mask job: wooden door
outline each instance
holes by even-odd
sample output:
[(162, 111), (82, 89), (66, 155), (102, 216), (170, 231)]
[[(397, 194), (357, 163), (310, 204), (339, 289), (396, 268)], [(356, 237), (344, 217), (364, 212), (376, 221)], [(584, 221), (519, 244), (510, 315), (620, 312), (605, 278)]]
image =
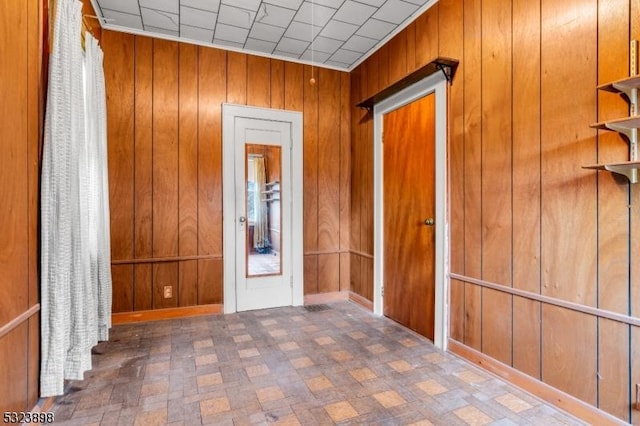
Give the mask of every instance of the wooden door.
[(435, 227), (432, 222), (435, 216), (435, 94), (431, 94), (384, 115), (383, 120), (383, 258), (383, 314), (432, 340), (434, 336), (435, 284), (434, 276), (435, 250)]

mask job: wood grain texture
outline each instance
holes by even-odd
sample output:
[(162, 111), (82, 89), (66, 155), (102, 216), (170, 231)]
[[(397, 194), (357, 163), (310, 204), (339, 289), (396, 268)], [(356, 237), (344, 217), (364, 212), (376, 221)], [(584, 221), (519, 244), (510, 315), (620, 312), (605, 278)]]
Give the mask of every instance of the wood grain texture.
[[(465, 269), (465, 273), (469, 276), (481, 276), (482, 246), (481, 187), (482, 177), (481, 172), (482, 132), (482, 118), (481, 111), (482, 89), (481, 24), (481, 2), (477, 0), (472, 0), (464, 4), (464, 31), (465, 35), (463, 43), (464, 55), (463, 61), (465, 64), (463, 76), (464, 82), (464, 108), (465, 162), (464, 185)], [(464, 344), (481, 351), (482, 339), (482, 294), (481, 289), (467, 284), (465, 288), (465, 317)]]
[(339, 291), (343, 292), (350, 291), (351, 263), (351, 254), (347, 252), (340, 252), (339, 255)]
[(27, 407), (28, 373), (28, 344), (29, 332), (28, 321), (26, 321), (0, 339), (0, 370), (0, 394), (3, 397), (0, 406), (7, 411), (19, 411), (28, 410), (32, 407)]
[[(539, 5), (526, 0), (514, 0), (513, 7), (513, 140), (513, 287), (533, 292), (540, 292), (540, 160), (540, 9)], [(540, 304), (515, 297), (513, 315), (513, 367), (536, 378), (540, 378)]]
[(112, 313), (134, 311), (134, 269), (133, 265), (112, 265)]
[[(152, 152), (153, 142), (153, 39), (145, 37), (135, 37), (135, 110), (134, 114), (135, 126), (134, 153), (134, 246), (134, 257), (139, 258), (153, 257), (153, 156)], [(111, 170), (119, 167), (111, 166)]]
[[(157, 263), (152, 265), (153, 277), (152, 309), (157, 309), (177, 307), (179, 294), (178, 287), (178, 262), (166, 262), (164, 263)], [(164, 297), (164, 287), (171, 287), (172, 296), (168, 298)]]
[[(439, 35), (441, 32), (448, 35), (442, 39), (442, 43), (453, 45), (461, 42), (461, 39), (447, 41), (451, 34), (457, 34), (452, 30), (455, 26), (460, 27), (462, 24), (461, 14), (462, 8), (452, 2), (450, 2), (444, 6), (449, 8), (444, 11), (445, 16), (442, 20), (439, 15), (440, 11), (440, 2), (434, 5), (416, 19), (415, 23), (416, 27), (415, 40), (414, 69), (418, 68), (425, 65), (434, 58), (438, 56), (440, 39)], [(462, 58), (462, 52), (455, 52), (457, 55), (447, 55), (440, 51), (440, 56)], [(442, 24), (445, 22), (452, 26), (445, 29)], [(456, 37), (461, 37), (459, 32)], [(449, 49), (441, 49), (446, 51)]]
[[(347, 73), (340, 73), (340, 115), (339, 119), (340, 127), (340, 142), (339, 157), (340, 155), (339, 167), (340, 173), (338, 186), (339, 194), (339, 249), (343, 254), (350, 248), (350, 220), (351, 188), (351, 135), (350, 78)], [(341, 278), (341, 286), (345, 286), (344, 290), (348, 290), (348, 279), (345, 280)], [(349, 265), (346, 261), (341, 261), (341, 270), (343, 265)]]
[(318, 293), (318, 255), (304, 255), (303, 264), (304, 293), (305, 294), (314, 294)]
[[(111, 247), (111, 259), (133, 258), (134, 222), (134, 147), (131, 142), (135, 138), (134, 127), (134, 81), (135, 47), (134, 36), (105, 30), (102, 37), (102, 46), (105, 52), (104, 66), (107, 103), (107, 115), (108, 163), (118, 167), (111, 167), (109, 172)], [(105, 53), (118, 51), (117, 56)]]
[(304, 107), (304, 81), (303, 83), (304, 75), (304, 70), (301, 64), (286, 62), (285, 65), (285, 79), (284, 83), (285, 87), (285, 109), (293, 111), (303, 111)]
[[(317, 154), (318, 169), (316, 174), (323, 179), (317, 179), (317, 251), (340, 251), (340, 179), (341, 153), (340, 114), (341, 110), (340, 87), (340, 73), (332, 70), (319, 69), (318, 73), (320, 84), (318, 96), (318, 111), (322, 111), (322, 118), (318, 124), (318, 132), (321, 137), (322, 142), (318, 143)], [(335, 262), (336, 269), (338, 273), (339, 263)]]
[(284, 82), (285, 68), (285, 62), (277, 59), (271, 59), (270, 67), (271, 79), (270, 83), (271, 87), (270, 94), (271, 95), (270, 104), (271, 108), (278, 109), (284, 109), (285, 105), (285, 86)]
[[(482, 279), (511, 286), (512, 271), (512, 98), (511, 5), (500, 0), (483, 0), (481, 15), (483, 37), (481, 45), (483, 58), (481, 76), (482, 94), (481, 101), (482, 127), (481, 207), (482, 229)], [(482, 289), (482, 352), (508, 365), (512, 364), (512, 296)], [(501, 37), (484, 36), (486, 35), (500, 33)]]
[(270, 72), (270, 59), (256, 56), (249, 55), (247, 58), (247, 104), (260, 107), (269, 107), (271, 102), (270, 83), (271, 79)]
[[(178, 255), (196, 255), (198, 251), (198, 74), (197, 47), (192, 45), (180, 44), (179, 49), (179, 67), (178, 144)], [(197, 283), (196, 278), (185, 285), (195, 287)], [(194, 292), (193, 287), (189, 292)]]
[(231, 51), (227, 53), (227, 102), (235, 104), (243, 105), (247, 104), (247, 55), (242, 53), (232, 52)]
[(335, 292), (340, 290), (340, 253), (334, 253), (332, 254), (322, 254), (317, 256), (317, 288), (318, 286), (317, 292), (322, 293)]
[(223, 302), (222, 285), (223, 272), (222, 261), (221, 259), (216, 259), (212, 260), (198, 260), (198, 305), (215, 304), (220, 304)]
[(388, 67), (388, 73), (389, 83), (394, 83), (399, 80), (407, 74), (407, 50), (406, 31), (403, 30), (391, 39), (388, 43), (389, 48)]
[(153, 288), (152, 279), (153, 275), (152, 268), (152, 264), (139, 264), (133, 265), (134, 271), (134, 290), (133, 295), (134, 299), (133, 304), (133, 310), (135, 311), (152, 309), (153, 295)]
[(221, 104), (226, 101), (227, 52), (215, 49), (199, 48), (199, 62), (198, 132), (198, 255), (222, 255), (222, 141)]
[[(406, 44), (406, 69), (405, 76), (413, 72), (416, 68), (416, 54), (417, 56), (416, 47), (416, 22), (414, 21), (405, 28), (406, 36), (405, 34)], [(437, 35), (437, 25), (435, 32)]]
[(380, 88), (379, 83), (379, 71), (380, 73), (379, 64), (379, 51), (370, 56), (370, 58), (362, 64), (362, 72), (367, 75), (366, 82), (367, 86), (366, 89), (365, 98), (369, 98), (379, 92)]
[(153, 147), (152, 151), (153, 159), (153, 256), (174, 256), (178, 254), (178, 158), (179, 148), (178, 144), (179, 120), (178, 107), (179, 83), (178, 78), (179, 72), (179, 48), (177, 43), (156, 39), (153, 43), (154, 60), (153, 65)]
[(303, 117), (304, 139), (303, 157), (306, 159), (303, 172), (303, 190), (304, 194), (303, 205), (303, 228), (304, 239), (303, 246), (305, 252), (318, 251), (318, 183), (318, 152), (319, 142), (318, 138), (319, 128), (319, 122), (318, 118), (319, 110), (318, 102), (319, 98), (319, 86), (324, 85), (317, 73), (314, 75), (317, 81), (315, 85), (310, 85), (311, 67), (304, 66), (303, 76), (304, 110)]
[(431, 94), (384, 115), (383, 120), (384, 137), (383, 144), (383, 228), (384, 314), (402, 324), (433, 340), (435, 285), (434, 267), (435, 257), (435, 228), (424, 224), (425, 219), (434, 217), (435, 211), (435, 95)]
[[(448, 129), (448, 158), (449, 202), (450, 246), (450, 271), (464, 271), (464, 250), (465, 246), (464, 225), (464, 131), (464, 83), (462, 78), (457, 77), (454, 81), (449, 90)], [(445, 57), (458, 58), (463, 58), (463, 3), (455, 0), (442, 0), (434, 6), (438, 8), (437, 34), (446, 32), (447, 37), (438, 38), (438, 54)], [(464, 341), (464, 282), (450, 281), (450, 336), (459, 341)], [(429, 44), (433, 38), (433, 23), (429, 22), (425, 23), (423, 28), (420, 19), (417, 23), (416, 48), (420, 51), (426, 49), (425, 44)], [(464, 75), (464, 62), (458, 65), (457, 76)], [(416, 60), (418, 66), (424, 64), (417, 51)], [(427, 40), (422, 39), (422, 33), (428, 31)], [(431, 7), (425, 14), (434, 14)]]
[(197, 296), (198, 296), (198, 260), (189, 260), (187, 261), (182, 261), (178, 263), (178, 306), (184, 307), (187, 306), (193, 306), (198, 304)]

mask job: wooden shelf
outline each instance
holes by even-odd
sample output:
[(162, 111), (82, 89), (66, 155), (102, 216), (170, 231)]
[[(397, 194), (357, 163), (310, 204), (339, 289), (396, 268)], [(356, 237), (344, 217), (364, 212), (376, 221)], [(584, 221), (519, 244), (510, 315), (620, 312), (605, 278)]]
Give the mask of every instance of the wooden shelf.
[(640, 89), (640, 75), (629, 77), (614, 82), (602, 84), (598, 86), (597, 89), (614, 93), (628, 93), (631, 89)]
[(627, 161), (625, 162), (598, 164), (583, 166), (583, 168), (587, 169), (600, 170), (607, 171), (623, 175), (627, 177), (631, 183), (638, 183), (638, 169), (640, 169), (640, 161)]
[(628, 117), (601, 122), (592, 124), (590, 127), (597, 129), (610, 130), (619, 132), (629, 130), (636, 129), (640, 128), (640, 116), (631, 116), (633, 117)]

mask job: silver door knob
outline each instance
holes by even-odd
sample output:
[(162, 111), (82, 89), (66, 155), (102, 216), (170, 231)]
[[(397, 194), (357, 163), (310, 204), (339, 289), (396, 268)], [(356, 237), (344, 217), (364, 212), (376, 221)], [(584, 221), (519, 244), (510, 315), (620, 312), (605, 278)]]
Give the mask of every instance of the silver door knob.
[(424, 224), (428, 226), (433, 226), (435, 222), (433, 218), (428, 218), (424, 220)]
[(246, 222), (246, 218), (244, 216), (240, 216), (239, 218), (239, 222), (241, 223), (245, 223)]

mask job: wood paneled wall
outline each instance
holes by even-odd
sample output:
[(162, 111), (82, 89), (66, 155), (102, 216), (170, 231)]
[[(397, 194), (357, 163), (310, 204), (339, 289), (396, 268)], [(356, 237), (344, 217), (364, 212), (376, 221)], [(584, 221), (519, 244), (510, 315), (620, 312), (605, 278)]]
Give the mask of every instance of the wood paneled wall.
[(0, 412), (32, 410), (38, 400), (39, 358), (38, 228), (38, 210), (39, 154), (44, 110), (43, 73), (43, 37), (45, 33), (46, 7), (41, 0), (8, 0), (0, 3), (0, 26), (2, 33), (0, 40), (0, 92), (3, 98), (0, 107), (1, 122), (0, 137), (3, 152), (0, 158), (0, 233), (2, 237), (0, 248), (0, 366)]
[[(442, 0), (352, 72), (352, 115), (351, 290), (372, 300), (372, 116), (354, 106), (438, 55), (461, 60), (449, 94), (449, 133), (448, 140), (451, 273), (630, 316), (640, 318), (639, 244), (640, 222), (640, 187), (607, 173), (584, 170), (581, 165), (628, 159), (628, 145), (619, 135), (591, 130), (588, 124), (629, 114), (627, 106), (620, 96), (595, 91), (596, 85), (628, 76), (629, 40), (640, 39), (640, 2), (628, 0), (556, 0), (552, 1)], [(450, 280), (451, 338), (628, 422), (640, 423), (640, 412), (632, 409), (636, 383), (640, 383), (640, 328), (494, 290), (468, 282)]]
[[(304, 263), (305, 294), (310, 294), (348, 289), (349, 266), (350, 110), (350, 79), (347, 73), (314, 69), (315, 85), (309, 83), (312, 70), (307, 66), (243, 54), (108, 31), (102, 33), (107, 92), (113, 275), (114, 279), (113, 312), (121, 312), (222, 303), (222, 147), (221, 104), (228, 103), (301, 111), (304, 115)], [(163, 286), (172, 286), (174, 297), (163, 298)]]

